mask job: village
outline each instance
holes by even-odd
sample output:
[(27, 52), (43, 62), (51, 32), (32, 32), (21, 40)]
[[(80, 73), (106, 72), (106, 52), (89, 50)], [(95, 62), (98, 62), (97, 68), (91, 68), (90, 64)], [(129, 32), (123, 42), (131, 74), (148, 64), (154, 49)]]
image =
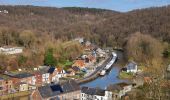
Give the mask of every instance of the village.
[[(61, 67), (41, 65), (30, 70), (19, 69), (15, 71), (5, 71), (0, 77), (0, 100), (4, 100), (8, 99), (24, 97), (28, 99), (35, 100), (91, 100), (118, 100), (122, 98), (128, 98), (127, 94), (130, 93), (134, 89), (144, 85), (145, 83), (148, 84), (152, 82), (152, 77), (150, 74), (143, 71), (143, 67), (139, 66), (135, 61), (129, 61), (120, 71), (118, 77), (124, 79), (129, 79), (129, 82), (123, 82), (115, 84), (109, 83), (111, 84), (105, 88), (107, 89), (102, 89), (95, 87), (85, 87), (84, 85), (82, 88), (78, 82), (81, 78), (82, 79), (88, 78), (95, 73), (97, 73), (97, 77), (101, 75), (101, 71), (103, 68), (100, 70), (99, 66), (104, 66), (103, 63), (110, 57), (109, 55), (113, 50), (106, 49), (102, 49), (93, 44), (89, 41), (84, 41), (84, 38), (77, 38), (72, 40), (84, 45), (84, 54), (80, 55), (75, 59), (73, 63), (71, 63), (69, 68), (65, 69)], [(20, 47), (0, 47), (0, 53), (10, 56), (11, 55), (16, 55), (24, 52), (24, 48)]]

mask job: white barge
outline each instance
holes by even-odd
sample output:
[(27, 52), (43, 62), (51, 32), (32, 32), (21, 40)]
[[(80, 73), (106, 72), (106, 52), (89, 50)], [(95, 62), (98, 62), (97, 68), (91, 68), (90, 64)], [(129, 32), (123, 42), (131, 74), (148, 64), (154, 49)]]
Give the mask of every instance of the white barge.
[(104, 76), (105, 75), (107, 70), (109, 70), (115, 62), (117, 58), (117, 54), (114, 52), (112, 52), (112, 59), (111, 60), (106, 66), (100, 73), (101, 76)]

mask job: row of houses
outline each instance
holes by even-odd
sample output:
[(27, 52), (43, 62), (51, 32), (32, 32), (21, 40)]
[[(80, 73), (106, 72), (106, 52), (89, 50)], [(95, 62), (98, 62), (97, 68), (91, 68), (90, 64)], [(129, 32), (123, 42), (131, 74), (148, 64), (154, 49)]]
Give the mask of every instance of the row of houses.
[(4, 95), (5, 94), (18, 92), (23, 91), (27, 91), (32, 90), (37, 88), (35, 87), (46, 85), (51, 83), (55, 83), (59, 82), (59, 79), (63, 77), (66, 77), (67, 75), (67, 74), (64, 69), (59, 68), (51, 67), (45, 66), (47, 67), (41, 68), (39, 70), (32, 72), (6, 72), (2, 75), (0, 75), (0, 95)]
[(117, 100), (123, 97), (128, 92), (133, 88), (132, 84), (122, 83), (117, 84), (113, 85), (109, 85), (107, 88), (107, 89), (94, 88), (86, 87), (80, 87), (74, 80), (70, 80), (63, 83), (48, 85), (39, 87), (31, 93), (33, 94), (30, 96), (36, 100)]

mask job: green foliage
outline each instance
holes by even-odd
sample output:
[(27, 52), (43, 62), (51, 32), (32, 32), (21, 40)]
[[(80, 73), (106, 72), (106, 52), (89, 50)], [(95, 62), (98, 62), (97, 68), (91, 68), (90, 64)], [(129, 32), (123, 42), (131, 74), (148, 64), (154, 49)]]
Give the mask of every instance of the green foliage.
[(167, 58), (170, 57), (170, 50), (164, 50), (163, 55), (166, 59)]
[(121, 72), (119, 74), (119, 78), (124, 79), (129, 79), (133, 78), (133, 73)]
[(25, 62), (26, 64), (27, 58), (27, 57), (23, 55), (20, 55), (18, 58), (18, 63), (21, 67)]
[(44, 65), (52, 66), (56, 66), (57, 64), (57, 62), (53, 55), (53, 49), (49, 48), (51, 49), (48, 49), (45, 53), (44, 61)]

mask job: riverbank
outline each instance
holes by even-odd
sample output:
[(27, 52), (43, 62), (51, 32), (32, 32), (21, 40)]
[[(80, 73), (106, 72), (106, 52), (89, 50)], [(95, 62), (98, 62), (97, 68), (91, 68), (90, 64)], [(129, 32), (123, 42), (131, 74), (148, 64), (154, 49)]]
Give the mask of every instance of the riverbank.
[(120, 69), (118, 66), (113, 65), (112, 68), (109, 73), (108, 72), (105, 76), (101, 77), (97, 77), (95, 80), (91, 81), (81, 84), (80, 83), (81, 88), (83, 86), (92, 87), (96, 88), (94, 87), (100, 87), (98, 88), (105, 89), (108, 85), (113, 84), (115, 84), (123, 82), (129, 82), (129, 80), (121, 79), (118, 78), (118, 76)]
[(109, 61), (110, 63), (110, 61), (112, 58), (111, 54), (108, 58), (107, 57), (103, 64), (96, 69), (92, 74), (82, 79), (77, 80), (77, 83), (80, 84), (86, 83), (95, 79), (99, 77), (100, 71), (106, 66)]

